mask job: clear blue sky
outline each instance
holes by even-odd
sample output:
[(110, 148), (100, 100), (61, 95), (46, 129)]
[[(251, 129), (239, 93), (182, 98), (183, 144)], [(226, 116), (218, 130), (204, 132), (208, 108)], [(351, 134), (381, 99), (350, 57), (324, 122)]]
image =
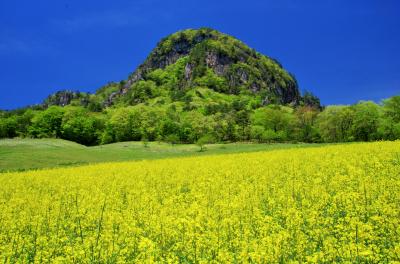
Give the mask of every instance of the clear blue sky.
[(156, 0), (135, 0), (95, 1), (83, 0), (0, 0), (0, 109), (10, 109), (40, 102), (50, 93), (63, 89), (68, 89), (92, 92), (108, 82), (124, 80), (146, 57), (160, 39), (176, 31), (188, 28), (211, 27), (236, 37), (257, 50), (277, 59), (291, 72), (295, 74), (302, 90), (310, 90), (320, 97), (323, 104), (348, 104), (363, 100), (378, 100), (400, 93), (400, 0), (252, 0), (241, 1), (225, 0), (180, 1)]

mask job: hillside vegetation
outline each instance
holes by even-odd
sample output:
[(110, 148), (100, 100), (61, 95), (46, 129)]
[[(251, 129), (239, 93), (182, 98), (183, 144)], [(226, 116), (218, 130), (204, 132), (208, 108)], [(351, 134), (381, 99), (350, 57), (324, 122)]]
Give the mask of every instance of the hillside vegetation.
[(255, 141), (260, 143), (283, 142), (339, 142), (385, 140), (400, 139), (400, 96), (395, 96), (377, 104), (373, 102), (360, 102), (351, 106), (334, 106), (322, 107), (318, 98), (312, 94), (307, 92), (301, 95), (294, 75), (285, 70), (277, 60), (257, 52), (233, 37), (215, 30), (202, 28), (198, 30), (186, 30), (175, 33), (161, 40), (145, 61), (125, 80), (118, 83), (110, 83), (97, 90), (95, 94), (67, 91), (61, 91), (49, 96), (41, 105), (10, 111), (0, 111), (0, 138), (10, 137), (59, 138), (77, 142), (88, 146), (126, 141), (160, 141), (178, 143)]
[[(242, 101), (235, 99), (223, 110), (216, 110), (219, 106), (213, 103), (201, 110), (195, 110), (185, 111), (184, 106), (174, 103), (162, 106), (141, 104), (124, 107), (111, 107), (102, 112), (93, 112), (83, 107), (70, 105), (64, 107), (52, 106), (44, 110), (25, 109), (20, 111), (6, 112), (0, 113), (0, 138), (26, 137), (41, 138), (61, 138), (89, 146), (94, 145), (125, 141), (162, 141), (170, 143), (195, 143), (201, 141), (208, 143), (246, 141), (252, 141), (261, 143), (284, 142), (344, 142), (359, 141), (392, 140), (400, 139), (400, 96), (396, 96), (383, 101), (380, 105), (373, 102), (363, 102), (350, 106), (329, 106), (323, 109), (307, 106), (292, 107), (275, 105), (270, 105), (251, 109), (251, 101)], [(212, 96), (218, 96), (208, 90), (203, 90), (204, 100), (211, 100)]]
[(71, 168), (0, 174), (0, 262), (63, 262), (120, 263), (143, 262), (182, 263), (344, 263), (394, 263), (399, 260), (400, 253), (398, 228), (400, 224), (400, 142), (381, 142), (352, 145), (342, 145), (303, 149), (292, 149), (264, 152), (118, 163), (109, 163)]

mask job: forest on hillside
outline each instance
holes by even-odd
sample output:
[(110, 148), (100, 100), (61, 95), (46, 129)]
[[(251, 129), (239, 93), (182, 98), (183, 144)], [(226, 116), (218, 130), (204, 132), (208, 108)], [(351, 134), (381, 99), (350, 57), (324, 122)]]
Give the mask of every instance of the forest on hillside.
[(26, 137), (39, 138), (60, 138), (77, 142), (86, 145), (94, 145), (125, 141), (163, 141), (173, 143), (205, 143), (248, 141), (268, 143), (279, 142), (339, 142), (389, 140), (400, 139), (400, 96), (394, 96), (379, 103), (364, 101), (348, 106), (343, 105), (321, 106), (319, 98), (308, 92), (301, 95), (295, 76), (286, 70), (277, 60), (257, 52), (239, 40), (215, 30), (207, 28), (196, 30), (189, 29), (177, 32), (161, 40), (143, 63), (127, 79), (117, 83), (110, 83), (97, 90), (94, 94), (68, 91), (61, 91), (51, 95), (40, 105), (9, 111), (0, 112), (0, 138)]
[(145, 60), (127, 79), (117, 83), (110, 83), (97, 90), (94, 94), (68, 91), (61, 91), (51, 95), (39, 105), (8, 111), (0, 111), (0, 138), (28, 137), (35, 138), (61, 138), (89, 146), (124, 141), (163, 141), (173, 143), (196, 143), (203, 144), (221, 142), (253, 141), (266, 143), (281, 142), (339, 142), (389, 140), (400, 139), (400, 96), (395, 96), (377, 103), (370, 101), (362, 101), (353, 105), (335, 105), (322, 107), (319, 98), (308, 92), (301, 95), (297, 81), (294, 75), (284, 69), (277, 60), (257, 52), (239, 40), (210, 28), (202, 28), (198, 30), (189, 29), (177, 32), (161, 40)]
[(0, 138), (26, 137), (37, 138), (60, 138), (77, 142), (86, 145), (94, 145), (125, 141), (163, 141), (173, 143), (195, 143), (200, 141), (205, 143), (247, 141), (272, 143), (273, 142), (344, 142), (359, 141), (392, 140), (400, 139), (400, 96), (395, 96), (385, 100), (378, 104), (371, 101), (362, 101), (353, 105), (334, 105), (321, 108), (318, 103), (310, 101), (306, 98), (315, 99), (312, 95), (305, 95), (301, 104), (294, 106), (286, 106), (271, 104), (263, 107), (250, 97), (233, 96), (226, 100), (208, 99), (217, 95), (210, 90), (204, 89), (196, 91), (198, 97), (204, 100), (190, 100), (186, 97), (182, 100), (165, 104), (151, 105), (144, 103), (128, 106), (109, 107), (97, 112), (82, 106), (78, 103), (72, 103), (64, 107), (54, 105), (44, 108), (37, 108), (31, 107), (18, 110), (0, 112)]

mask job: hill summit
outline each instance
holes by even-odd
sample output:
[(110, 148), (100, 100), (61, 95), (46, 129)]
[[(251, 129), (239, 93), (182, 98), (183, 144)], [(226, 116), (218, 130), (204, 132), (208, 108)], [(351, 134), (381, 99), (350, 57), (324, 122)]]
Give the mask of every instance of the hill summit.
[(132, 85), (142, 80), (150, 80), (155, 81), (157, 85), (165, 85), (173, 79), (175, 89), (186, 90), (198, 86), (210, 88), (217, 92), (232, 94), (236, 94), (250, 92), (262, 95), (264, 104), (271, 103), (287, 104), (292, 103), (296, 104), (299, 100), (299, 90), (295, 78), (282, 67), (279, 62), (257, 52), (233, 37), (215, 30), (206, 28), (196, 30), (190, 29), (177, 32), (161, 40), (142, 65), (141, 65), (130, 75), (120, 94), (126, 94)]
[(74, 100), (80, 99), (82, 104), (97, 103), (97, 107), (111, 106), (116, 104), (133, 105), (146, 102), (157, 97), (170, 97), (174, 101), (186, 100), (193, 90), (205, 88), (217, 93), (231, 95), (237, 95), (256, 96), (262, 105), (273, 104), (285, 104), (297, 105), (301, 98), (297, 82), (293, 75), (286, 71), (278, 61), (256, 51), (234, 37), (209, 28), (189, 29), (177, 32), (161, 40), (141, 65), (125, 80), (118, 83), (111, 83), (98, 90), (94, 96), (78, 92), (62, 91), (52, 95), (45, 100), (45, 105), (65, 105)]

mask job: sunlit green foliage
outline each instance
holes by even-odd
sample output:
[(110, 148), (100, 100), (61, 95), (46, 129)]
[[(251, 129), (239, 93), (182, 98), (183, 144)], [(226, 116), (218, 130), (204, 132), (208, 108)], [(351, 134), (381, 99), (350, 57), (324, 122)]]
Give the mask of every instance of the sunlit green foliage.
[[(329, 106), (323, 109), (318, 98), (308, 91), (299, 96), (296, 78), (284, 69), (278, 61), (258, 53), (233, 37), (208, 28), (203, 28), (198, 30), (186, 30), (178, 32), (162, 40), (136, 72), (132, 74), (128, 80), (117, 83), (110, 83), (99, 89), (93, 94), (69, 91), (60, 91), (48, 97), (42, 105), (9, 111), (0, 112), (0, 138), (9, 137), (32, 137), (36, 138), (53, 137), (71, 140), (88, 145), (134, 140), (155, 141), (165, 140), (172, 135), (178, 143), (194, 143), (204, 136), (212, 136), (217, 142), (242, 141), (277, 142), (339, 142), (385, 140), (400, 139), (400, 96), (395, 96), (377, 104), (373, 102), (362, 102), (349, 106)], [(291, 90), (291, 94), (284, 93)]]
[(95, 145), (99, 143), (99, 137), (103, 130), (104, 125), (104, 121), (99, 115), (99, 117), (95, 114), (91, 113), (86, 109), (78, 107), (66, 107), (65, 111), (63, 116), (61, 129), (62, 131), (62, 138), (82, 144), (87, 145)]
[(47, 109), (43, 111), (37, 113), (32, 119), (32, 124), (29, 128), (29, 135), (33, 137), (42, 138), (57, 137), (61, 137), (62, 133), (62, 121), (65, 110), (61, 107), (57, 106), (52, 106)]

